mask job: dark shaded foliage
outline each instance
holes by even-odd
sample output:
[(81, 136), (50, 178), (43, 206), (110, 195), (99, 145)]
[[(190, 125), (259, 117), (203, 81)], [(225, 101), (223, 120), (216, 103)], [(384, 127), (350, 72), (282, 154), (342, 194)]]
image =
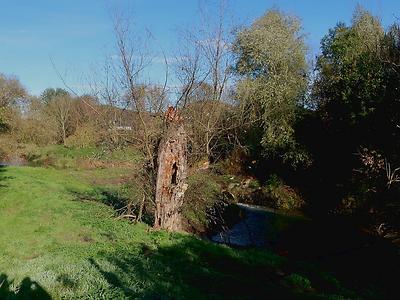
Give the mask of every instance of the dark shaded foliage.
[[(123, 251), (113, 254), (108, 254), (103, 257), (107, 262), (117, 267), (118, 272), (108, 272), (101, 267), (101, 262), (91, 259), (90, 263), (96, 268), (115, 291), (116, 297), (149, 299), (185, 299), (189, 297), (193, 299), (266, 299), (307, 299), (337, 294), (352, 296), (352, 292), (338, 288), (328, 275), (318, 280), (319, 284), (311, 289), (304, 287), (291, 286), (287, 279), (294, 273), (308, 281), (306, 274), (313, 274), (316, 279), (323, 273), (303, 264), (297, 264), (275, 255), (263, 255), (258, 251), (247, 250), (236, 256), (230, 249), (194, 240), (195, 239), (182, 237), (180, 243), (169, 246), (161, 246), (156, 249), (143, 245), (140, 255), (148, 259), (142, 260)], [(138, 275), (140, 282), (146, 283), (141, 292), (129, 285), (124, 274), (132, 272)], [(257, 259), (258, 264), (254, 264), (253, 256)], [(329, 293), (325, 295), (326, 287), (330, 289)]]

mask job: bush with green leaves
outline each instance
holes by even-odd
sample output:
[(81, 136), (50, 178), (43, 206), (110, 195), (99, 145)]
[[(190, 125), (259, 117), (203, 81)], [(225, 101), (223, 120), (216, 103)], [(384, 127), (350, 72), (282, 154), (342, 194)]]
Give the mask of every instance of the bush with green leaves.
[(304, 204), (304, 201), (297, 191), (293, 188), (285, 184), (282, 179), (275, 175), (271, 175), (266, 184), (265, 190), (267, 194), (267, 196), (271, 199), (273, 204), (276, 208), (288, 210), (301, 208)]
[(222, 194), (221, 186), (217, 182), (216, 175), (211, 172), (204, 170), (202, 170), (189, 176), (188, 181), (188, 189), (185, 194), (185, 200), (183, 208), (183, 214), (186, 219), (191, 230), (198, 231), (204, 231), (210, 220), (207, 212), (211, 208), (218, 202), (221, 200)]

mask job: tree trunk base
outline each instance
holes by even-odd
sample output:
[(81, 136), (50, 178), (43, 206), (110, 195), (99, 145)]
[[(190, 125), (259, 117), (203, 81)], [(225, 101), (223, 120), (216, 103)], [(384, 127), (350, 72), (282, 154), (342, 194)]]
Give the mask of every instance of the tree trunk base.
[(155, 201), (156, 205), (154, 228), (158, 229), (163, 229), (171, 231), (183, 231), (182, 207), (183, 205), (185, 192), (188, 186), (186, 182), (187, 176), (187, 136), (181, 119), (173, 108), (169, 108), (166, 116), (167, 124), (167, 131), (160, 143), (158, 154), (158, 171), (156, 185), (156, 197)]

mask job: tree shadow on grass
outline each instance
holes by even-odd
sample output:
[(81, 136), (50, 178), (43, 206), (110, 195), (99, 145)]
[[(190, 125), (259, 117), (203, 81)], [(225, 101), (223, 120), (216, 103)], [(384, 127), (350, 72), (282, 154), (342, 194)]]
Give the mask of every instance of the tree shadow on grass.
[(3, 184), (3, 182), (9, 179), (13, 179), (15, 177), (9, 176), (7, 176), (4, 174), (7, 170), (7, 166), (3, 165), (0, 165), (0, 188), (5, 187), (7, 187), (7, 185)]
[(14, 289), (10, 289), (14, 282), (9, 280), (5, 274), (0, 274), (0, 299), (5, 300), (51, 300), (51, 296), (47, 293), (45, 289), (38, 284), (37, 282), (33, 281), (28, 277), (24, 278), (18, 287)]
[[(134, 214), (138, 214), (140, 203), (139, 201), (133, 201), (127, 196), (122, 194), (117, 190), (111, 190), (104, 188), (98, 187), (89, 192), (80, 192), (73, 190), (68, 191), (73, 195), (75, 200), (80, 201), (90, 201), (104, 204), (110, 207), (114, 210), (117, 215), (126, 212), (127, 206), (129, 202), (131, 205), (131, 209)], [(141, 221), (151, 226), (154, 222), (153, 216), (145, 209), (142, 213), (143, 213)]]
[(400, 276), (400, 250), (388, 241), (373, 235), (356, 227), (348, 218), (326, 217), (311, 221), (297, 222), (281, 232), (276, 244), (276, 251), (283, 253), (292, 260), (303, 261), (316, 265), (332, 274), (346, 286), (351, 288), (367, 299), (398, 299), (398, 280)]
[(97, 188), (90, 192), (91, 193), (85, 192), (78, 192), (74, 190), (68, 190), (74, 196), (75, 200), (84, 201), (88, 201), (99, 202), (111, 207), (116, 210), (118, 210), (126, 206), (129, 201), (129, 198), (122, 196), (116, 191), (110, 191), (106, 189)]
[[(337, 294), (350, 298), (354, 293), (347, 291), (338, 286), (337, 281), (328, 276), (324, 277), (320, 271), (313, 270), (312, 274), (316, 277), (323, 277), (316, 286), (311, 286), (304, 274), (311, 271), (305, 267), (294, 263), (286, 259), (270, 253), (259, 250), (235, 250), (197, 240), (191, 237), (182, 237), (176, 244), (152, 248), (152, 247), (142, 244), (140, 254), (121, 251), (115, 254), (107, 254), (98, 260), (90, 259), (91, 263), (108, 283), (111, 288), (121, 292), (125, 298), (156, 299), (276, 299), (301, 299), (320, 296)], [(111, 272), (104, 269), (102, 260), (108, 261), (105, 265), (113, 265), (115, 269)], [(295, 280), (291, 280), (292, 276)]]

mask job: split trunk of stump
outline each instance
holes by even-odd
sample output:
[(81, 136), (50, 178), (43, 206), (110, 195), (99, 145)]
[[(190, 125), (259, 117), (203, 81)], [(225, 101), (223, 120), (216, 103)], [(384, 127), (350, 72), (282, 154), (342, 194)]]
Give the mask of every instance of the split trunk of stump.
[(158, 169), (156, 185), (156, 198), (155, 200), (156, 206), (154, 227), (158, 229), (165, 229), (171, 231), (179, 231), (183, 230), (183, 225), (181, 212), (184, 200), (184, 195), (188, 185), (186, 181), (187, 177), (187, 137), (182, 120), (174, 109), (170, 108), (167, 113), (166, 117), (167, 121), (167, 130), (159, 145), (158, 156)]

